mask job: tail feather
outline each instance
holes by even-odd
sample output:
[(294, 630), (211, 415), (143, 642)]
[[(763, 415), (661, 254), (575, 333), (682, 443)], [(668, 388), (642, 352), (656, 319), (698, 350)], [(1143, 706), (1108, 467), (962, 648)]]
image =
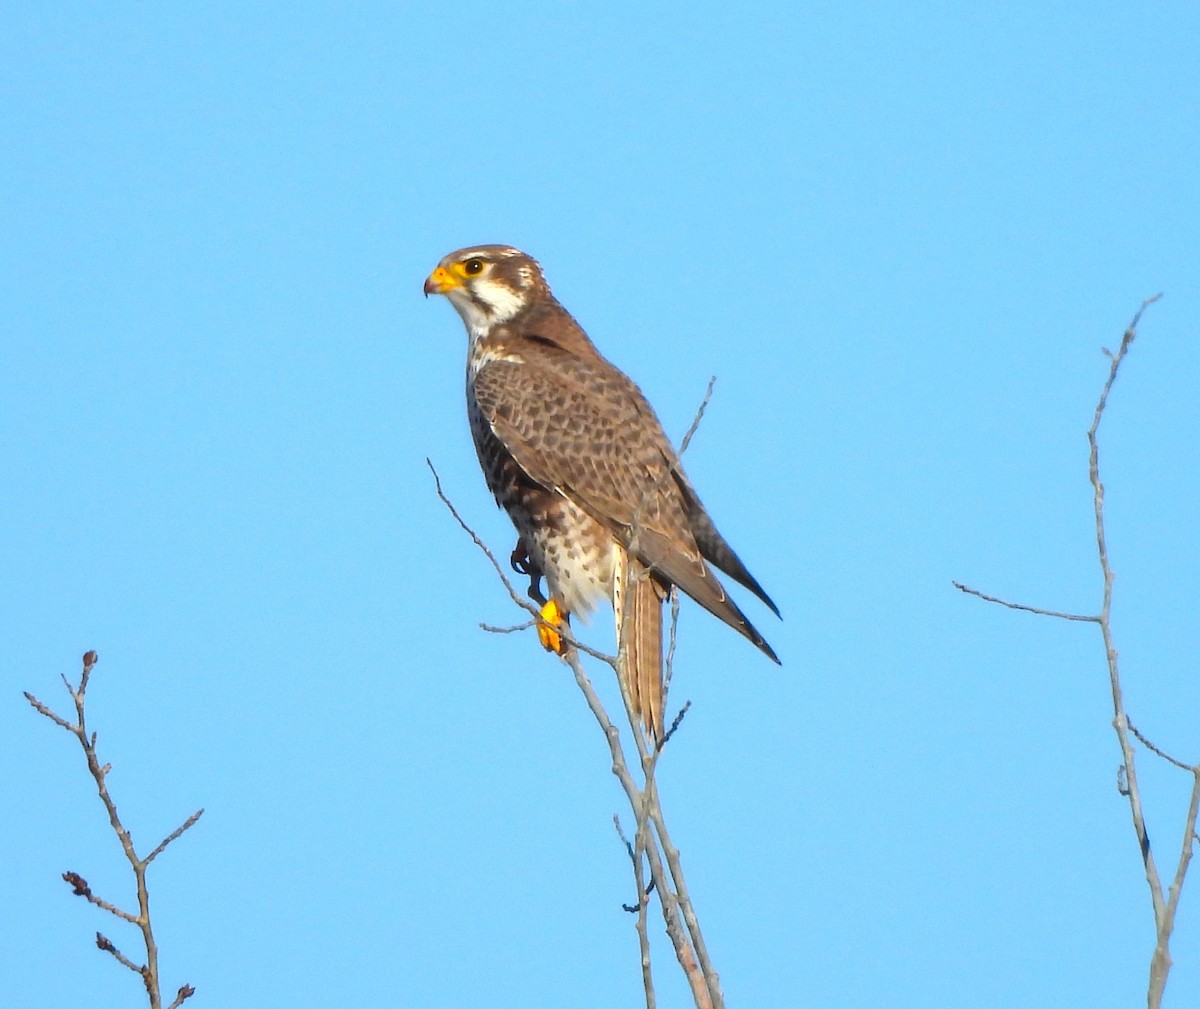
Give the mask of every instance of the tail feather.
[(631, 625), (627, 638), (627, 661), (632, 705), (636, 714), (640, 715), (652, 740), (659, 741), (663, 735), (662, 603), (656, 583), (644, 570), (631, 587)]
[(665, 593), (659, 581), (638, 561), (619, 549), (622, 562), (614, 566), (614, 602), (618, 639), (623, 644), (624, 660), (620, 670), (621, 686), (632, 712), (641, 719), (651, 740), (657, 742), (663, 738), (664, 688), (662, 666), (662, 603)]

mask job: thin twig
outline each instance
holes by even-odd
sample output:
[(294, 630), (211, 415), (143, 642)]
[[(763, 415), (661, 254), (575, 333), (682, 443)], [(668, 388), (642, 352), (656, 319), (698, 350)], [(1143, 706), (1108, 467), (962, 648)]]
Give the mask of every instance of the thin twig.
[(670, 601), (671, 605), (668, 644), (664, 661), (664, 708), (666, 704), (673, 675), (674, 667), (674, 660), (677, 643), (677, 633), (680, 610), (680, 596), (678, 587), (673, 585), (670, 594)]
[[(646, 805), (674, 885), (674, 893), (688, 931), (702, 977), (706, 986), (709, 1003), (715, 1009), (721, 1009), (724, 1004), (719, 976), (713, 964), (701, 931), (699, 920), (690, 897), (684, 876), (679, 852), (670, 839), (655, 782), (651, 779), (646, 786), (648, 798)], [(689, 966), (681, 960), (686, 973)]]
[(71, 886), (74, 895), (83, 897), (90, 903), (129, 923), (139, 924), (138, 917), (95, 895), (86, 880), (77, 873), (68, 871), (62, 874), (63, 880)]
[(1127, 718), (1126, 721), (1129, 731), (1150, 751), (1165, 761), (1182, 770), (1192, 773), (1196, 770), (1196, 766), (1188, 764), (1168, 754), (1150, 740)]
[[(1104, 511), (1105, 490), (1100, 471), (1098, 432), (1117, 376), (1135, 338), (1144, 311), (1161, 297), (1161, 293), (1144, 300), (1124, 332), (1116, 353), (1104, 349), (1110, 361), (1109, 372), (1095, 406), (1092, 422), (1087, 432), (1089, 451), (1088, 476), (1092, 488), (1097, 552), (1103, 587), (1100, 611), (1096, 616), (1078, 615), (1019, 604), (988, 595), (955, 582), (955, 588), (990, 602), (1032, 613), (1063, 619), (1096, 623), (1100, 630), (1105, 652), (1113, 710), (1112, 724), (1122, 755), (1117, 791), (1128, 800), (1131, 818), (1150, 894), (1156, 929), (1156, 947), (1151, 961), (1147, 998), (1148, 1009), (1159, 1009), (1172, 963), (1169, 947), (1179, 899), (1197, 840), (1196, 825), (1200, 802), (1200, 763), (1190, 765), (1164, 752), (1132, 724), (1126, 711), (1120, 677), (1119, 658), (1111, 627), (1114, 574), (1109, 560)], [(1170, 888), (1165, 894), (1154, 856), (1145, 819), (1131, 736), (1143, 744), (1154, 755), (1193, 776), (1193, 786), (1186, 818), (1181, 852)]]
[(466, 522), (444, 492), (439, 475), (431, 460), (427, 457), (425, 461), (433, 477), (437, 495), (460, 527), (485, 556), (513, 600), (517, 605), (533, 614), (535, 618), (541, 616), (538, 608), (517, 592), (492, 552), (482, 540)]
[[(75, 895), (84, 897), (92, 904), (137, 927), (141, 933), (146, 953), (146, 963), (140, 966), (128, 958), (102, 932), (96, 935), (97, 947), (115, 957), (117, 961), (140, 975), (144, 983), (151, 1009), (161, 1009), (158, 961), (158, 948), (153, 934), (146, 877), (148, 866), (170, 844), (196, 823), (204, 812), (201, 808), (169, 835), (145, 858), (138, 857), (129, 831), (124, 827), (107, 785), (107, 776), (112, 765), (100, 762), (96, 749), (97, 734), (88, 732), (85, 713), (86, 691), (99, 656), (92, 650), (83, 655), (83, 668), (78, 686), (73, 686), (66, 677), (62, 678), (75, 706), (76, 721), (72, 724), (26, 691), (25, 697), (36, 711), (73, 735), (81, 745), (91, 775), (114, 832), (134, 873), (138, 902), (138, 914), (132, 914), (93, 894), (85, 879), (76, 872), (62, 874)], [(175, 1009), (195, 991), (189, 984), (180, 988), (172, 1005)]]
[(503, 627), (491, 625), (485, 622), (479, 624), (480, 629), (490, 633), (503, 635), (517, 633), (531, 628), (536, 626), (536, 621), (527, 621), (520, 624), (507, 626)]
[(36, 711), (48, 718), (62, 728), (73, 734), (77, 735), (76, 727), (64, 719), (29, 692), (23, 692), (26, 699)]
[(680, 726), (691, 707), (691, 700), (685, 702), (675, 717), (659, 743), (657, 748), (660, 752)]
[(717, 380), (715, 374), (708, 381), (705, 393), (698, 407), (691, 423), (681, 440), (679, 449), (676, 454), (678, 462), (687, 451), (692, 439), (697, 432), (708, 406), (711, 401)]
[(185, 984), (178, 989), (176, 997), (168, 1007), (168, 1009), (178, 1009), (189, 998), (196, 993), (193, 986)]
[(168, 835), (144, 860), (147, 865), (160, 855), (168, 846), (198, 821), (205, 811), (201, 808), (189, 816), (187, 820)]
[(643, 850), (634, 846), (625, 835), (618, 815), (614, 814), (613, 819), (616, 830), (625, 847), (630, 860), (638, 896), (635, 906), (622, 905), (624, 910), (637, 915), (636, 928), (638, 938), (643, 987), (647, 1009), (656, 1009), (656, 996), (653, 978), (651, 950), (648, 931), (648, 916), (649, 896), (654, 887), (652, 880), (648, 888), (645, 883), (644, 872)]
[(140, 976), (145, 980), (146, 976), (146, 967), (136, 964), (127, 957), (114, 945), (110, 939), (98, 931), (96, 937), (96, 944), (99, 949), (110, 954), (121, 964)]
[(1190, 769), (1194, 777), (1185, 824), (1181, 853), (1177, 864), (1176, 873), (1169, 890), (1163, 916), (1157, 923), (1157, 942), (1152, 960), (1149, 1002), (1152, 1007), (1160, 1004), (1171, 964), (1169, 941), (1172, 934), (1179, 900), (1197, 841), (1196, 829), (1197, 817), (1200, 812), (1200, 763)]
[[(666, 873), (657, 843), (646, 843), (645, 850), (654, 884), (659, 895), (667, 932), (693, 993), (698, 1009), (714, 1009), (714, 1004), (709, 995), (708, 983), (694, 956), (677, 909), (677, 895), (667, 883)], [(612, 763), (612, 771), (619, 781), (636, 816), (643, 817), (648, 804), (657, 804), (656, 797), (639, 789), (631, 773), (622, 748), (618, 729), (614, 726), (587, 675), (574, 652), (569, 652), (566, 657), (585, 700), (608, 742)]]
[[(1110, 363), (1109, 374), (1098, 399), (1087, 435), (1089, 447), (1089, 480), (1092, 486), (1098, 559), (1103, 581), (1103, 592), (1099, 623), (1108, 667), (1113, 710), (1113, 727), (1118, 739), (1126, 774), (1126, 795), (1150, 893), (1156, 923), (1161, 927), (1165, 911), (1162, 884), (1152, 850), (1146, 825), (1120, 680), (1118, 654), (1112, 635), (1110, 621), (1114, 575), (1109, 561), (1104, 516), (1105, 489), (1100, 474), (1098, 433), (1107, 403), (1121, 365), (1136, 335), (1136, 327), (1146, 307), (1158, 299), (1159, 295), (1143, 302), (1123, 335), (1116, 355), (1109, 353)], [(1156, 953), (1151, 972), (1151, 992), (1155, 989), (1156, 968), (1164, 965)], [(1164, 986), (1170, 959), (1160, 974)], [(1158, 998), (1151, 1005), (1161, 1000), (1161, 985)]]
[(952, 581), (953, 586), (966, 594), (974, 596), (984, 601), (998, 604), (1005, 607), (1064, 620), (1097, 623), (1101, 622), (1099, 616), (1082, 615), (1036, 607), (1007, 600), (987, 594), (956, 581)]

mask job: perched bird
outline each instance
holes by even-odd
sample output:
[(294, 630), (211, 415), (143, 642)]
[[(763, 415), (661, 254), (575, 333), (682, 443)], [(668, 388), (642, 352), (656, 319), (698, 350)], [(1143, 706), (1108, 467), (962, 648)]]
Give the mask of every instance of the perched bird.
[(572, 612), (585, 617), (603, 597), (613, 603), (618, 639), (627, 652), (621, 682), (631, 708), (655, 740), (663, 738), (662, 603), (674, 585), (743, 635), (777, 664), (779, 658), (724, 590), (710, 564), (753, 592), (778, 616), (778, 609), (716, 529), (685, 473), (657, 417), (636, 384), (601, 356), (582, 328), (553, 296), (538, 262), (521, 251), (500, 244), (463, 248), (444, 257), (423, 285), (425, 294), (445, 294), (462, 319), (468, 333), (467, 404), (472, 437), (489, 488), (518, 530), (513, 566), (531, 575), (531, 595), (543, 575), (549, 585), (538, 633), (543, 646), (562, 655), (567, 648), (560, 631)]

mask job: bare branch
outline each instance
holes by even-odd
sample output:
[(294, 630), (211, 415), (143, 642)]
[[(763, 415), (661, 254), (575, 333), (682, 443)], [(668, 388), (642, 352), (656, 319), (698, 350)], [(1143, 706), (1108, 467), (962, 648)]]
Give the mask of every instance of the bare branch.
[(668, 644), (664, 661), (664, 706), (669, 695), (669, 691), (673, 675), (674, 659), (677, 643), (677, 633), (680, 610), (680, 598), (678, 588), (673, 585), (670, 592), (671, 610)]
[(73, 725), (60, 716), (29, 692), (25, 691), (24, 695), (27, 700), (38, 712), (51, 720), (56, 724), (67, 731), (77, 735), (77, 726)]
[[(723, 1001), (714, 1002), (710, 994), (708, 980), (697, 962), (688, 937), (684, 932), (678, 911), (679, 897), (676, 891), (668, 885), (659, 845), (652, 842), (654, 837), (646, 831), (645, 853), (649, 863), (653, 887), (657, 889), (668, 934), (691, 988), (696, 1005), (701, 1009), (723, 1006)], [(571, 652), (567, 657), (578, 686), (609, 744), (613, 773), (618, 779), (636, 816), (643, 822), (648, 819), (654, 822), (660, 837), (662, 818), (656, 792), (649, 787), (644, 791), (637, 786), (622, 749), (619, 731), (612, 723), (575, 653)]]
[(425, 461), (433, 476), (437, 495), (449, 511), (460, 527), (483, 553), (513, 600), (517, 605), (533, 614), (535, 618), (540, 616), (539, 610), (528, 600), (517, 593), (493, 553), (461, 516), (457, 509), (443, 491), (439, 475), (431, 460), (427, 457)]
[(195, 994), (195, 988), (185, 984), (179, 988), (176, 997), (167, 1009), (177, 1009), (189, 998)]
[(141, 977), (145, 980), (146, 976), (146, 967), (135, 964), (127, 957), (105, 936), (101, 932), (96, 932), (96, 947), (112, 955), (117, 961)]
[(690, 445), (692, 439), (698, 430), (704, 415), (712, 398), (716, 382), (715, 374), (708, 381), (705, 393), (699, 405), (692, 421), (681, 441), (677, 455), (680, 460)]
[[(1129, 802), (1132, 821), (1142, 859), (1156, 922), (1161, 931), (1165, 908), (1162, 884), (1152, 850), (1145, 821), (1133, 750), (1130, 739), (1119, 674), (1118, 653), (1112, 636), (1110, 620), (1114, 576), (1109, 562), (1104, 515), (1104, 487), (1100, 474), (1098, 433), (1107, 403), (1121, 365), (1136, 335), (1136, 326), (1147, 305), (1158, 299), (1154, 297), (1143, 302), (1124, 333), (1116, 355), (1110, 354), (1109, 374), (1096, 404), (1092, 423), (1087, 433), (1089, 448), (1089, 480), (1092, 486), (1097, 550), (1103, 585), (1102, 602), (1099, 623), (1108, 667), (1113, 710), (1112, 724), (1117, 735), (1126, 777), (1126, 796)], [(1152, 999), (1152, 1006), (1161, 1000), (1161, 987), (1156, 1001)], [(1151, 989), (1155, 988), (1153, 963)], [(1166, 970), (1162, 971), (1162, 982), (1165, 986)]]
[(197, 822), (204, 813), (204, 809), (199, 809), (194, 813), (182, 824), (168, 835), (144, 860), (147, 865), (166, 849), (168, 845), (177, 839)]
[(524, 623), (502, 627), (492, 625), (482, 622), (479, 625), (480, 629), (488, 633), (501, 634), (511, 634), (530, 629), (536, 626), (536, 621), (526, 621)]
[[(1014, 609), (1066, 620), (1097, 623), (1104, 645), (1113, 709), (1112, 723), (1123, 758), (1118, 775), (1118, 792), (1129, 801), (1131, 818), (1150, 893), (1156, 928), (1156, 946), (1151, 963), (1147, 1000), (1149, 1009), (1159, 1009), (1172, 961), (1168, 950), (1178, 903), (1197, 839), (1196, 828), (1197, 814), (1200, 809), (1200, 763), (1190, 765), (1171, 756), (1150, 741), (1129, 720), (1124, 701), (1119, 668), (1119, 658), (1110, 626), (1114, 577), (1109, 558), (1104, 513), (1105, 490), (1100, 471), (1098, 434), (1115, 380), (1137, 334), (1137, 327), (1146, 308), (1160, 299), (1161, 293), (1143, 301), (1126, 330), (1115, 353), (1104, 349), (1110, 361), (1109, 372), (1095, 406), (1092, 422), (1087, 432), (1089, 451), (1088, 476), (1092, 488), (1097, 555), (1102, 581), (1101, 611), (1095, 616), (1073, 614), (1007, 601), (954, 582), (955, 587), (970, 595)], [(1193, 776), (1194, 781), (1185, 824), (1182, 849), (1169, 890), (1165, 893), (1152, 850), (1143, 808), (1131, 737), (1136, 739), (1154, 755)]]
[(138, 917), (123, 910), (93, 893), (88, 884), (79, 874), (69, 871), (62, 874), (63, 880), (71, 886), (74, 895), (84, 897), (87, 901), (119, 918), (136, 925), (140, 923)]
[(648, 931), (648, 915), (649, 897), (655, 886), (653, 880), (646, 886), (644, 875), (643, 846), (636, 848), (625, 836), (618, 815), (614, 814), (613, 819), (617, 833), (624, 845), (630, 860), (638, 895), (636, 905), (621, 905), (624, 911), (637, 914), (636, 927), (638, 938), (643, 987), (647, 1009), (656, 1009), (656, 996), (653, 979), (651, 949)]
[[(85, 713), (86, 691), (98, 657), (94, 650), (83, 655), (82, 674), (77, 688), (64, 676), (63, 681), (73, 701), (77, 720), (73, 725), (26, 691), (25, 696), (33, 708), (75, 737), (83, 750), (88, 768), (112, 828), (133, 871), (138, 899), (138, 914), (131, 914), (93, 893), (86, 880), (79, 873), (65, 872), (62, 877), (72, 888), (73, 893), (139, 929), (146, 951), (145, 966), (134, 965), (103, 933), (96, 933), (96, 946), (139, 975), (143, 980), (151, 1009), (161, 1009), (158, 964), (158, 948), (153, 934), (146, 877), (148, 866), (171, 843), (197, 822), (204, 810), (199, 810), (168, 836), (144, 859), (137, 855), (131, 836), (123, 824), (107, 784), (111, 764), (100, 762), (96, 749), (97, 734), (88, 732)], [(176, 1008), (195, 991), (190, 985), (181, 987), (173, 1004)]]
[(657, 745), (657, 750), (661, 751), (680, 726), (691, 707), (692, 701), (688, 700), (679, 711), (673, 720), (670, 726), (664, 734), (663, 738)]
[(1064, 620), (1098, 623), (1101, 619), (1097, 616), (1092, 616), (1075, 614), (1036, 607), (1010, 601), (987, 594), (956, 581), (952, 581), (953, 586), (966, 594), (974, 596), (988, 602), (1014, 609)]
[(1126, 721), (1129, 731), (1150, 751), (1165, 761), (1182, 770), (1193, 773), (1197, 770), (1196, 765), (1189, 765), (1168, 754), (1144, 736), (1136, 726), (1127, 718)]

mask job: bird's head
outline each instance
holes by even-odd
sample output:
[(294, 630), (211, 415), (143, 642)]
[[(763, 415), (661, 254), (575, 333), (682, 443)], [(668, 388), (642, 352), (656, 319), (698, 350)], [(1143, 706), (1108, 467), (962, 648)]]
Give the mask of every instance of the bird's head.
[(445, 295), (463, 319), (469, 330), (479, 332), (511, 320), (540, 294), (550, 292), (539, 265), (532, 257), (514, 248), (500, 245), (485, 245), (461, 249), (445, 256), (424, 283), (424, 293)]

